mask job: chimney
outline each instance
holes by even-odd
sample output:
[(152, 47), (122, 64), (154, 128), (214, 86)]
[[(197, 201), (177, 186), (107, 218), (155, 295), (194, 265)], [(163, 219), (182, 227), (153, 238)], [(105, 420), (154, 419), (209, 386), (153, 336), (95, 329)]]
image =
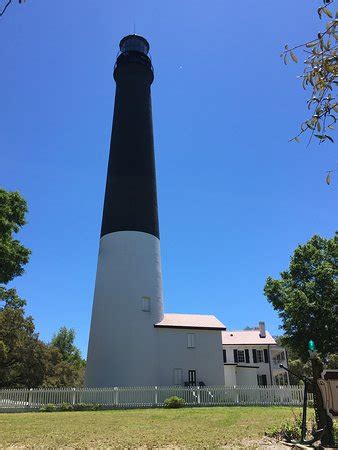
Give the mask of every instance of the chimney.
[(265, 338), (266, 336), (265, 323), (264, 321), (260, 321), (259, 324), (259, 334), (260, 338)]

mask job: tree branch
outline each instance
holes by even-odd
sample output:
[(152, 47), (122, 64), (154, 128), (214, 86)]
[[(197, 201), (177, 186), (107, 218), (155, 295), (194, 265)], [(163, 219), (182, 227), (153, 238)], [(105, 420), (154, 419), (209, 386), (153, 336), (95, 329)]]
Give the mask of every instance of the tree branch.
[(12, 0), (8, 0), (6, 4), (0, 13), (0, 17), (4, 14), (9, 5), (12, 3)]

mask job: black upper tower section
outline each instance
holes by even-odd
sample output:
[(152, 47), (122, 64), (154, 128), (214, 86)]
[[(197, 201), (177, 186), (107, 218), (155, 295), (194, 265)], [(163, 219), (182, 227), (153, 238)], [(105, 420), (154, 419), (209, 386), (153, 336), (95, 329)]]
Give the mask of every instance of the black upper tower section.
[(120, 53), (115, 64), (114, 77), (116, 84), (115, 104), (110, 149), (101, 233), (101, 237), (109, 233), (119, 231), (141, 231), (159, 237), (154, 149), (151, 100), (151, 92), (150, 87), (154, 78), (151, 61), (148, 56), (149, 44), (143, 37), (136, 35), (130, 35), (123, 38), (120, 43)]

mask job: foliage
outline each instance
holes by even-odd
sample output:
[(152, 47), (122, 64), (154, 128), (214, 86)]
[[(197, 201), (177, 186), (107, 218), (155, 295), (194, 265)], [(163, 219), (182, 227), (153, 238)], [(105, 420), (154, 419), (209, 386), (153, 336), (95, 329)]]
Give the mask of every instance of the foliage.
[(164, 406), (167, 408), (180, 408), (185, 406), (185, 402), (186, 403), (184, 399), (176, 396), (174, 396), (167, 398), (164, 402)]
[(0, 388), (7, 388), (56, 387), (79, 387), (83, 385), (84, 373), (84, 360), (71, 361), (65, 360), (59, 349), (52, 345), (47, 345), (38, 338), (32, 316), (25, 317), (24, 307), (26, 302), (18, 297), (15, 289), (6, 290), (0, 287)]
[(80, 364), (64, 360), (62, 355), (59, 350), (51, 345), (44, 344), (44, 349), (45, 351), (43, 356), (44, 370), (44, 377), (40, 387), (82, 387), (84, 382), (84, 376), (85, 366), (83, 361), (80, 366)]
[(268, 300), (278, 312), (282, 322), (282, 327), (285, 333), (282, 339), (283, 344), (295, 352), (304, 363), (308, 358), (307, 344), (310, 339), (314, 340), (317, 348), (322, 357), (336, 352), (338, 341), (338, 318), (337, 309), (338, 287), (337, 275), (338, 269), (337, 235), (331, 239), (326, 239), (315, 235), (304, 245), (299, 245), (292, 256), (288, 270), (281, 273), (281, 278), (277, 280), (268, 277), (264, 288), (264, 292)]
[[(307, 103), (308, 109), (311, 110), (311, 117), (302, 123), (298, 135), (290, 140), (299, 142), (299, 137), (306, 132), (310, 132), (310, 141), (314, 135), (320, 142), (329, 141), (333, 142), (330, 132), (334, 129), (334, 124), (336, 123), (338, 110), (338, 104), (335, 97), (335, 90), (338, 83), (337, 79), (338, 73), (338, 47), (337, 43), (338, 39), (337, 29), (338, 23), (338, 11), (334, 14), (329, 7), (334, 4), (334, 0), (321, 0), (322, 4), (317, 10), (318, 15), (321, 20), (326, 18), (325, 28), (312, 39), (302, 44), (291, 48), (286, 44), (281, 56), (286, 65), (289, 59), (297, 63), (298, 59), (294, 50), (302, 49), (306, 55), (304, 63), (305, 67), (301, 76), (303, 89), (310, 87), (312, 91), (311, 96)], [(326, 181), (329, 183), (330, 170)]]
[(289, 419), (281, 423), (281, 425), (271, 427), (265, 434), (269, 436), (279, 440), (286, 440), (288, 443), (292, 440), (299, 440), (301, 436), (302, 415), (293, 415), (293, 419)]
[(0, 283), (5, 284), (17, 276), (22, 275), (24, 271), (23, 266), (29, 261), (30, 250), (26, 248), (17, 240), (12, 238), (13, 233), (17, 233), (20, 229), (26, 223), (25, 219), (25, 215), (27, 211), (27, 206), (25, 201), (18, 192), (10, 192), (0, 189)]
[(81, 357), (81, 354), (78, 348), (74, 345), (75, 335), (75, 329), (68, 329), (65, 327), (61, 327), (57, 333), (53, 337), (51, 342), (51, 346), (58, 348), (62, 356), (63, 360), (72, 363), (76, 364), (83, 365), (83, 361)]
[(33, 320), (31, 316), (25, 317), (24, 312), (25, 301), (19, 298), (14, 289), (8, 290), (0, 287), (0, 387), (35, 387), (40, 385), (43, 379), (43, 369), (41, 360), (42, 352), (42, 347), (35, 332)]
[[(74, 344), (75, 332), (64, 327), (55, 335), (50, 346), (40, 340), (36, 331), (32, 316), (25, 316), (26, 301), (20, 298), (15, 289), (7, 289), (0, 285), (0, 388), (27, 388), (44, 386), (61, 387), (79, 387), (83, 385), (85, 363), (82, 359), (79, 351)], [(27, 207), (25, 200), (16, 192), (10, 192), (0, 189), (0, 283), (5, 284), (23, 273), (23, 266), (28, 262), (30, 251), (12, 237), (12, 233), (17, 233), (24, 224)]]
[(101, 406), (100, 404), (92, 403), (77, 403), (73, 405), (74, 404), (68, 403), (62, 403), (61, 405), (49, 404), (46, 405), (40, 408), (39, 412), (49, 412), (70, 411), (95, 411), (100, 410)]

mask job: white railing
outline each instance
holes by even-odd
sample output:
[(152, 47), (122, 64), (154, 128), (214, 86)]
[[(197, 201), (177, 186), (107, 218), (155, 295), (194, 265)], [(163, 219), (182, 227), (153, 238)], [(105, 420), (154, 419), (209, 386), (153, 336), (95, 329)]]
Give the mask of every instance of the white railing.
[[(33, 389), (10, 389), (0, 390), (0, 411), (38, 409), (48, 404), (60, 405), (64, 403), (77, 404), (82, 403), (99, 404), (106, 408), (127, 408), (160, 407), (164, 406), (164, 400), (169, 397), (176, 396), (184, 398), (188, 406), (263, 405), (281, 405), (300, 406), (303, 401), (303, 388), (299, 386), (232, 386), (210, 387), (186, 387), (174, 386), (168, 387), (123, 387), (101, 388), (67, 388)], [(309, 394), (309, 401), (313, 396)]]

